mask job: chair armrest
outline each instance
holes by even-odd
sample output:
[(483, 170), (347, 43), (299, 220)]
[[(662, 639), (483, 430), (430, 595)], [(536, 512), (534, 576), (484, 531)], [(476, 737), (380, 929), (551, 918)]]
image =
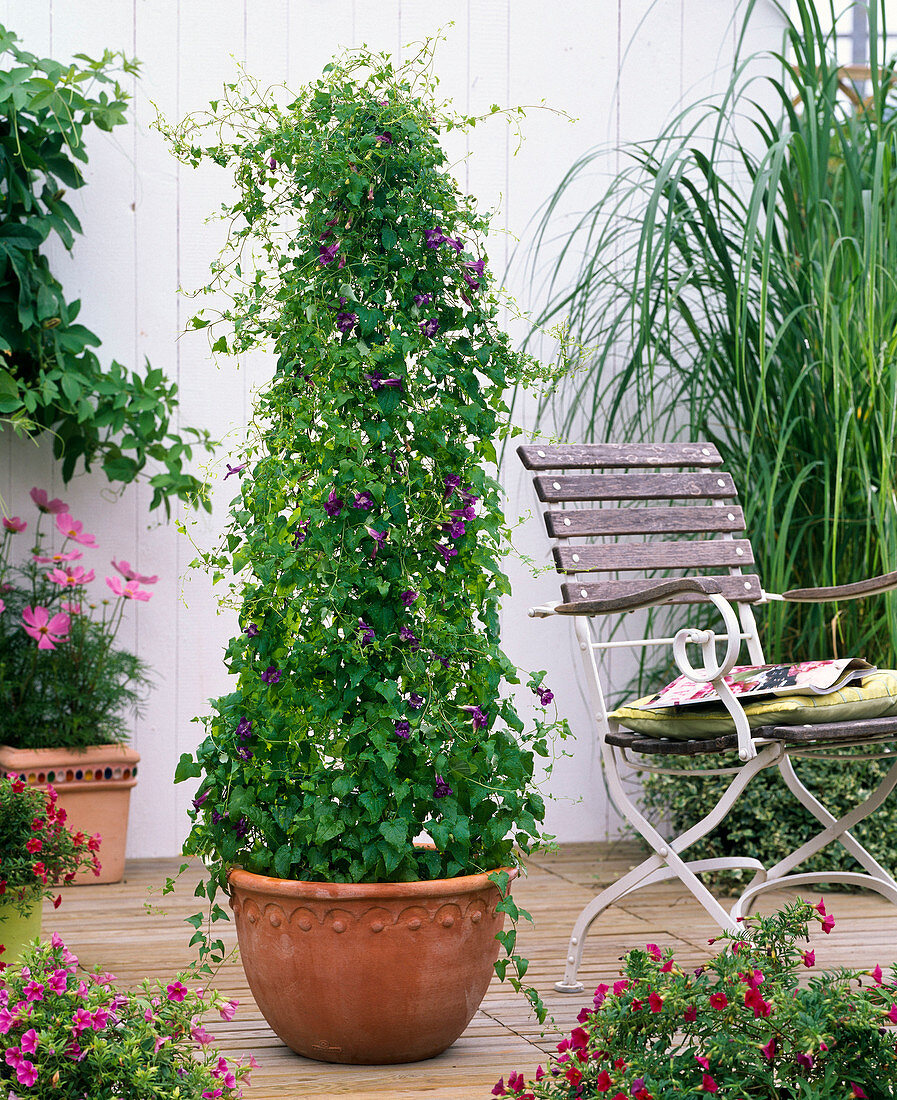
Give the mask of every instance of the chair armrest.
[[(631, 595), (558, 604), (554, 609), (556, 614), (567, 615), (591, 615), (627, 612), (643, 608), (662, 604), (682, 593), (718, 594), (720, 590), (719, 584), (710, 578), (673, 578), (659, 582)], [(897, 574), (895, 574), (895, 586), (897, 586)]]
[(886, 592), (897, 588), (897, 570), (880, 576), (844, 585), (815, 588), (794, 589), (785, 592), (776, 598), (789, 602), (813, 603), (855, 599)]

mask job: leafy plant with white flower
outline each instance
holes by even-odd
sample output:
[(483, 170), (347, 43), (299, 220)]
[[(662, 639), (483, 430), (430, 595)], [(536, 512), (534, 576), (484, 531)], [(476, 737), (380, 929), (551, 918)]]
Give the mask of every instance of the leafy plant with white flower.
[[(149, 600), (152, 593), (142, 586), (154, 584), (159, 578), (138, 574), (127, 561), (112, 561), (113, 573), (106, 576), (100, 596), (87, 587), (97, 580), (97, 570), (80, 564), (85, 549), (97, 551), (97, 539), (73, 518), (62, 499), (49, 499), (45, 490), (33, 487), (30, 496), (38, 512), (32, 535), (24, 535), (32, 521), (5, 514), (0, 535), (0, 704), (4, 713), (2, 741), (13, 748), (77, 747), (125, 741), (127, 733), (122, 716), (128, 708), (137, 708), (149, 680), (147, 666), (135, 655), (114, 645), (128, 602)], [(50, 525), (49, 537), (57, 548), (46, 545), (45, 519)], [(32, 539), (28, 553), (22, 554), (22, 538)]]
[(36, 943), (27, 951), (22, 965), (0, 973), (0, 1100), (21, 1100), (49, 1096), (81, 1100), (238, 1100), (256, 1065), (254, 1058), (230, 1060), (220, 1055), (204, 1021), (211, 1014), (230, 1022), (239, 1002), (225, 1000), (215, 992), (184, 983), (190, 980), (183, 975), (170, 982), (145, 980), (139, 990), (117, 991), (113, 974), (85, 971), (57, 934), (49, 943)]
[[(526, 729), (503, 685), (518, 683), (518, 672), (499, 647), (499, 601), (510, 589), (501, 565), (509, 540), (495, 477), (496, 443), (512, 431), (504, 392), (511, 383), (542, 377), (537, 363), (513, 350), (498, 324), (500, 302), (486, 264), (487, 221), (456, 188), (438, 134), (476, 123), (437, 104), (425, 54), (398, 68), (389, 58), (359, 50), (326, 67), (324, 76), (282, 107), (250, 82), (229, 86), (207, 117), (164, 128), (178, 157), (193, 166), (208, 159), (233, 172), (239, 194), (224, 213), (233, 229), (213, 286), (224, 283), (232, 296), (211, 346), (238, 355), (258, 346), (275, 350), (276, 373), (259, 398), (241, 459), (240, 484), (222, 548), (201, 559), (216, 579), (235, 574), (231, 595), (243, 628), (226, 650), (235, 688), (214, 702), (205, 742), (180, 762), (178, 780), (202, 776), (187, 850), (207, 862), (211, 903), (230, 865), (284, 878), (360, 882), (447, 878), (507, 866), (542, 841), (543, 801), (535, 787), (536, 757), (547, 758), (554, 725), (547, 717)], [(538, 674), (530, 686), (551, 702)], [(200, 313), (193, 327), (211, 323)]]

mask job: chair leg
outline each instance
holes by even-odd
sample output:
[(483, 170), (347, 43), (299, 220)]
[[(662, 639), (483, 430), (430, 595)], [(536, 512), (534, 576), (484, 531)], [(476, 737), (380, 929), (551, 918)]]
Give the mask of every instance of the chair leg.
[(603, 890), (585, 906), (577, 919), (569, 941), (564, 978), (554, 985), (559, 992), (580, 993), (584, 988), (577, 976), (582, 957), (585, 937), (591, 925), (604, 909), (629, 894), (648, 885), (671, 878), (679, 878), (719, 926), (735, 930), (736, 923), (696, 875), (709, 871), (747, 868), (756, 871), (755, 880), (765, 875), (762, 863), (752, 858), (735, 859), (726, 858), (686, 862), (681, 857), (681, 853), (721, 822), (752, 778), (760, 771), (778, 761), (782, 746), (775, 744), (765, 747), (756, 757), (741, 768), (713, 809), (674, 841), (666, 841), (646, 819), (625, 792), (619, 774), (619, 764), (626, 759), (617, 749), (604, 745), (603, 752), (608, 788), (615, 806), (628, 823), (643, 837), (653, 850), (653, 854), (617, 882)]
[[(897, 760), (878, 786), (865, 801), (840, 818), (835, 818), (799, 779), (790, 760), (786, 757), (779, 762), (779, 769), (788, 788), (800, 802), (826, 828), (769, 869), (764, 882), (750, 885), (742, 894), (731, 911), (733, 918), (745, 915), (761, 892), (781, 886), (795, 886), (825, 881), (845, 883), (874, 890), (897, 905), (897, 882), (851, 834), (849, 830), (876, 810), (897, 786)], [(839, 842), (868, 873), (830, 871), (794, 873), (792, 869), (833, 842)]]

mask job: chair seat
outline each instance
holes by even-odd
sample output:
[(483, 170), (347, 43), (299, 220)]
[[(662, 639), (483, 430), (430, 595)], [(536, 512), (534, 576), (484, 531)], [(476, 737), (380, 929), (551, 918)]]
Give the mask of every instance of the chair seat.
[[(781, 741), (798, 745), (815, 745), (845, 743), (863, 744), (897, 740), (897, 716), (859, 721), (788, 726), (764, 726), (753, 729), (752, 736), (755, 740)], [(631, 751), (646, 754), (691, 756), (729, 751), (737, 748), (737, 735), (732, 733), (715, 738), (684, 740), (669, 738), (653, 738), (625, 730), (610, 731), (606, 736), (607, 743)]]

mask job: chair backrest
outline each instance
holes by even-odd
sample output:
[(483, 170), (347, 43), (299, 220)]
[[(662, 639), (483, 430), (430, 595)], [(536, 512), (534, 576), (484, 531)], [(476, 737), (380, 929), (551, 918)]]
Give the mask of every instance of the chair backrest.
[[(539, 499), (552, 507), (543, 513), (549, 537), (559, 540), (553, 550), (557, 571), (568, 576), (561, 588), (564, 604), (634, 595), (657, 583), (658, 575), (713, 576), (721, 596), (744, 605), (764, 597), (758, 576), (744, 570), (755, 562), (751, 544), (744, 534), (744, 518), (732, 477), (721, 470), (720, 454), (712, 444), (697, 442), (662, 444), (523, 445), (516, 449), (525, 467), (536, 472), (534, 483)], [(693, 602), (705, 599), (699, 594), (677, 595), (672, 602)], [(580, 579), (581, 574), (613, 574), (607, 578), (593, 581)], [(618, 578), (620, 572), (642, 574), (634, 577)]]

